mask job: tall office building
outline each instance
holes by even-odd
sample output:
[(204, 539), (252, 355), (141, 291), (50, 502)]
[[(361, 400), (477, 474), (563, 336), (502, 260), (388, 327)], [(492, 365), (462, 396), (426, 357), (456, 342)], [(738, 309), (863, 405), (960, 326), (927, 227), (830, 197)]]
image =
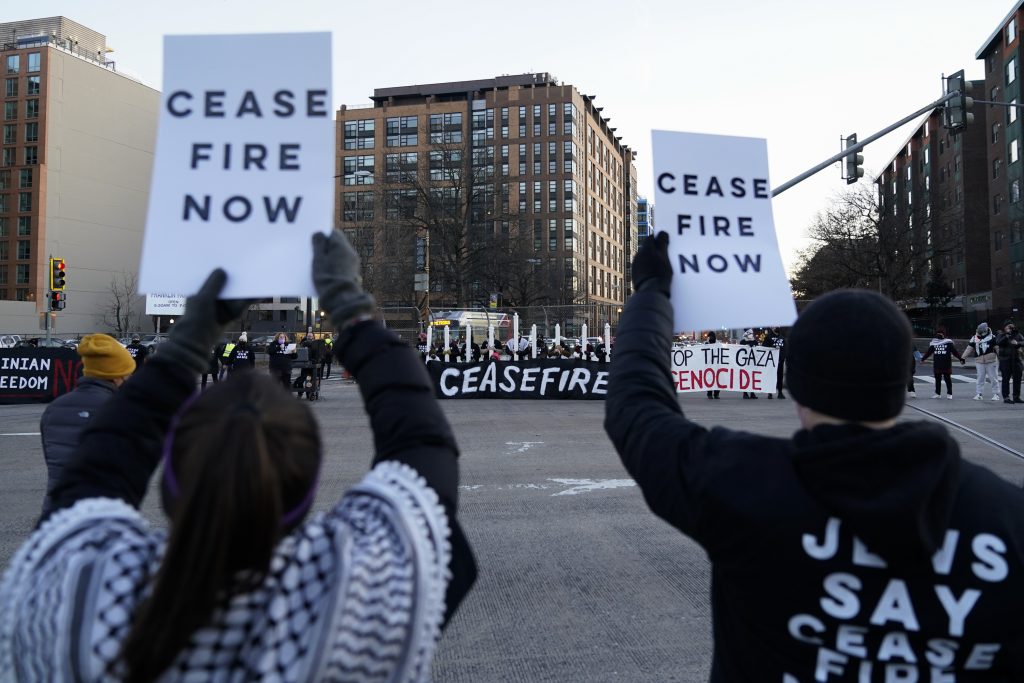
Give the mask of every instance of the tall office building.
[(65, 258), (67, 265), (67, 306), (58, 316), (59, 332), (89, 332), (104, 328), (101, 322), (111, 302), (111, 286), (137, 271), (148, 196), (160, 93), (118, 70), (103, 35), (62, 16), (0, 24), (0, 55), (5, 71), (2, 159), (0, 163), (0, 326), (11, 333), (38, 330), (39, 314), (48, 308), (49, 256)]
[(621, 141), (593, 97), (542, 72), (478, 80), (375, 89), (370, 107), (342, 106), (337, 115), (338, 161), (337, 225), (355, 239), (367, 262), (367, 280), (382, 304), (404, 305), (425, 299), (433, 310), (485, 304), (495, 295), (506, 305), (557, 304), (621, 304), (628, 292), (627, 265), (636, 246), (636, 172), (633, 152)]

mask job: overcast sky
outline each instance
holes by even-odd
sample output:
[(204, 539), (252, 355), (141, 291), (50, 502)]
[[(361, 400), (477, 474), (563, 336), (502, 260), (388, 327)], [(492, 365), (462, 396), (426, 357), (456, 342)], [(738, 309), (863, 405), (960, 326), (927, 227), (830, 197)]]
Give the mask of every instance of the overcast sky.
[[(394, 0), (390, 2), (339, 0), (176, 0), (164, 3), (117, 0), (90, 2), (35, 0), (30, 3), (4, 3), (0, 22), (63, 15), (105, 35), (118, 67), (159, 89), (162, 77), (162, 34), (332, 31), (335, 105), (368, 103), (374, 88), (545, 71), (597, 98), (623, 142), (636, 150), (641, 193), (651, 196), (650, 130), (654, 128), (767, 138), (772, 186), (777, 186), (839, 151), (841, 135), (856, 132), (862, 139), (941, 97), (941, 76), (965, 68), (968, 78), (983, 78), (982, 64), (973, 56), (1015, 4), (1010, 0), (857, 0), (784, 0), (772, 3), (737, 0), (717, 4), (701, 0), (595, 0), (491, 2)], [(774, 199), (775, 220), (785, 261), (791, 264), (813, 218), (844, 185), (837, 165)], [(867, 174), (878, 173), (914, 128), (912, 124), (871, 145), (865, 152)]]

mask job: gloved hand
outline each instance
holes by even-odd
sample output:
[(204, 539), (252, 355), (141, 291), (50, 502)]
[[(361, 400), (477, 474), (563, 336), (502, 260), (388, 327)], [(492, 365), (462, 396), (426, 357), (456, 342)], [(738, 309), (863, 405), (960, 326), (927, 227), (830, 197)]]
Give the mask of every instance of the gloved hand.
[(673, 272), (667, 250), (669, 239), (667, 233), (660, 232), (655, 236), (648, 238), (641, 247), (634, 258), (632, 269), (632, 277), (635, 291), (659, 291), (670, 297)]
[(209, 276), (198, 292), (186, 300), (186, 313), (171, 330), (168, 341), (159, 347), (159, 358), (166, 358), (187, 368), (198, 375), (208, 368), (211, 351), (220, 339), (227, 323), (240, 317), (253, 301), (244, 299), (230, 300), (217, 299), (227, 280), (227, 273), (222, 269), (216, 269)]
[(340, 329), (357, 317), (373, 315), (375, 308), (374, 298), (362, 290), (359, 258), (355, 250), (341, 231), (333, 230), (330, 236), (319, 233), (313, 234), (313, 261), (312, 265), (313, 281), (319, 297), (321, 306), (326, 311), (333, 324)]

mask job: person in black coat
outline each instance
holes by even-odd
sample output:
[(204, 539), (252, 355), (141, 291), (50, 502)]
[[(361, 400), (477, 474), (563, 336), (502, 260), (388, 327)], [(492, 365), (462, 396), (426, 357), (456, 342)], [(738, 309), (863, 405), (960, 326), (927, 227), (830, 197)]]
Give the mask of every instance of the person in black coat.
[[(718, 343), (717, 336), (714, 331), (709, 331), (705, 343), (708, 345), (713, 345)], [(720, 389), (707, 390), (707, 397), (709, 400), (714, 399), (720, 399)]]
[[(1005, 403), (1022, 403), (1021, 394), (1022, 364), (1021, 352), (1024, 345), (1024, 336), (1017, 330), (1013, 321), (1008, 319), (1004, 323), (1004, 327), (995, 340), (1002, 381), (1002, 396)], [(1011, 399), (1011, 379), (1012, 381), (1012, 395)]]
[(234, 373), (239, 371), (250, 370), (255, 367), (255, 352), (248, 346), (247, 339), (247, 334), (243, 332), (230, 352), (226, 363), (229, 373)]
[[(785, 394), (783, 393), (784, 379), (784, 372), (786, 356), (786, 341), (784, 336), (781, 332), (778, 327), (772, 327), (769, 331), (765, 333), (761, 346), (777, 349), (776, 395), (780, 399), (785, 399)], [(768, 393), (767, 398), (772, 399), (774, 394)]]
[(651, 511), (702, 545), (711, 563), (711, 606), (714, 640), (711, 681), (917, 680), (1022, 681), (1024, 670), (1024, 494), (1017, 485), (961, 457), (957, 441), (937, 422), (895, 420), (903, 408), (911, 347), (911, 326), (902, 311), (875, 291), (842, 290), (820, 297), (801, 313), (788, 336), (787, 386), (802, 427), (790, 438), (769, 437), (724, 427), (704, 428), (685, 416), (672, 384), (670, 353), (674, 313), (669, 298), (674, 270), (667, 254), (668, 236), (663, 232), (643, 244), (633, 264), (634, 291), (622, 315), (609, 380), (604, 427)]
[(285, 332), (279, 332), (267, 347), (269, 373), (279, 381), (286, 390), (291, 391), (291, 378), (293, 354), (288, 352), (289, 341)]
[(43, 454), (47, 467), (47, 487), (42, 506), (43, 517), (52, 512), (52, 493), (78, 445), (83, 432), (93, 417), (137, 368), (136, 362), (127, 349), (113, 338), (103, 334), (84, 335), (76, 351), (82, 359), (83, 374), (73, 390), (60, 396), (48, 404), (41, 417), (40, 426)]

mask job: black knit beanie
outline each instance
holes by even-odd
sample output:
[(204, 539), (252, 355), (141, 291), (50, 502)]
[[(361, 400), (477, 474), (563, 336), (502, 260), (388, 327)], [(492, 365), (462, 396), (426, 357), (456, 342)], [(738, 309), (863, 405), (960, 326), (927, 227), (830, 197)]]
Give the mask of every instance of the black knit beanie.
[(897, 416), (903, 408), (912, 357), (912, 334), (908, 319), (889, 299), (868, 290), (839, 290), (818, 298), (801, 314), (791, 330), (787, 346), (786, 384), (797, 403), (829, 416), (850, 421), (882, 421)]

